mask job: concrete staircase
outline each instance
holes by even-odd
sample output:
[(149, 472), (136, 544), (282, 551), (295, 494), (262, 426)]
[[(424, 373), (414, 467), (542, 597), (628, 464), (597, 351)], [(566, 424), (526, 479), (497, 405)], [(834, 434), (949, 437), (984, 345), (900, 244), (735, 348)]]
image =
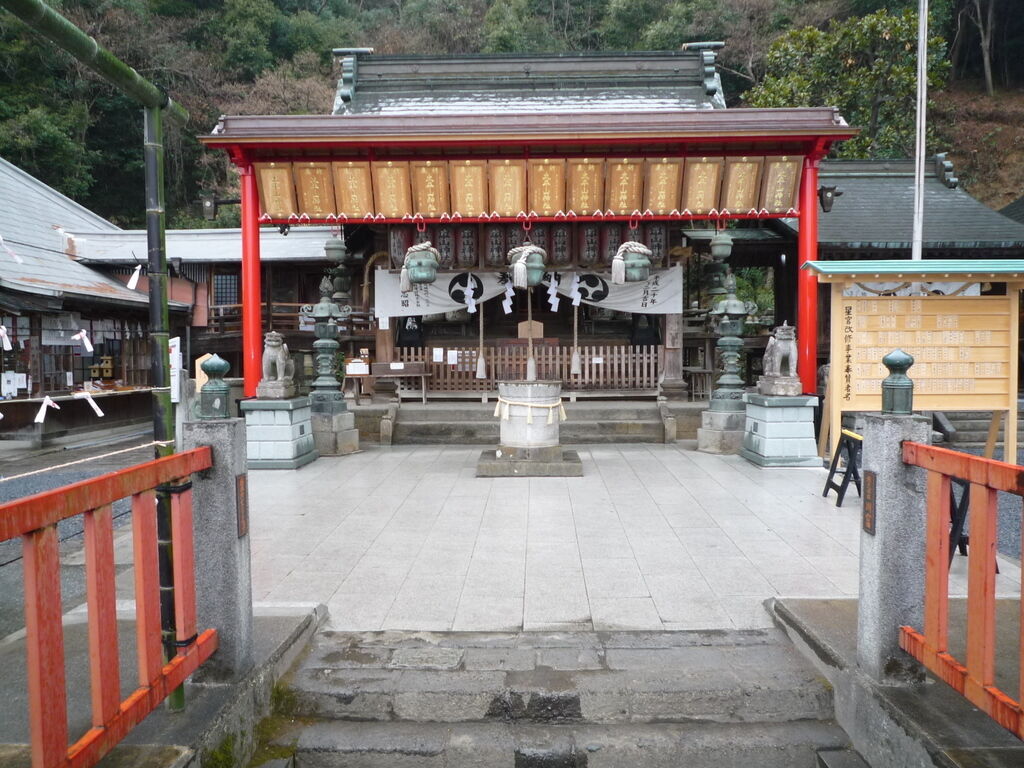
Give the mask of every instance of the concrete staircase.
[[(394, 433), (394, 444), (438, 444), (442, 443), (496, 445), (499, 439), (499, 424), (494, 415), (494, 401), (486, 404), (470, 402), (405, 403), (399, 408)], [(588, 401), (565, 404), (568, 419), (560, 427), (561, 443), (566, 444), (599, 443), (660, 443), (664, 441), (664, 429), (658, 405), (653, 401)]]
[(833, 723), (832, 691), (777, 630), (705, 632), (517, 633), (319, 633), (306, 657), (293, 669), (278, 696), (272, 749), (292, 752), (296, 768), (480, 768), (736, 768), (753, 764), (762, 768), (811, 768), (820, 765), (818, 755), (835, 755), (847, 750), (847, 735)]
[[(956, 430), (947, 444), (950, 448), (963, 449), (982, 449), (986, 443), (992, 412), (947, 411), (943, 413)], [(1024, 446), (1024, 423), (1018, 415), (1018, 446)], [(1002, 443), (1006, 418), (1000, 426), (998, 441)], [(1018, 413), (1021, 408), (1018, 404)]]

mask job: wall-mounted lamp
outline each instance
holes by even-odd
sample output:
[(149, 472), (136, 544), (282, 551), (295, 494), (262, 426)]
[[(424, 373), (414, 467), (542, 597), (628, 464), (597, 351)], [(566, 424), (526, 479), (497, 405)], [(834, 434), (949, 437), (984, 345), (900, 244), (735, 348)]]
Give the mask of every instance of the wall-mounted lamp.
[(836, 186), (827, 186), (823, 185), (818, 187), (818, 194), (819, 200), (822, 210), (826, 213), (830, 212), (833, 206), (835, 199), (844, 193)]

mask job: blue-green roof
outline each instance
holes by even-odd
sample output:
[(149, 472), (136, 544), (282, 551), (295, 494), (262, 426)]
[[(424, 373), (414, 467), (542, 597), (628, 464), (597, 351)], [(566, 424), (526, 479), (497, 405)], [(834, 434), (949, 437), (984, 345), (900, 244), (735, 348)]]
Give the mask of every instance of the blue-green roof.
[(868, 277), (937, 276), (970, 275), (998, 275), (1006, 277), (1024, 277), (1024, 260), (1018, 259), (1001, 260), (997, 259), (936, 259), (914, 260), (903, 259), (901, 260), (874, 260), (822, 261), (808, 262), (802, 267), (826, 276), (858, 275)]

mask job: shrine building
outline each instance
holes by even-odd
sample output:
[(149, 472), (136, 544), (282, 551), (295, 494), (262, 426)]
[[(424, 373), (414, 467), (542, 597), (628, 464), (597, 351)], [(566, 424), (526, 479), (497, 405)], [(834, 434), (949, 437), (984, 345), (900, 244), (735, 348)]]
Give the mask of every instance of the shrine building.
[[(802, 383), (812, 393), (819, 361), (816, 277), (798, 266), (817, 257), (818, 167), (835, 143), (855, 134), (835, 108), (726, 109), (715, 61), (716, 42), (672, 52), (528, 55), (386, 56), (363, 50), (336, 50), (341, 73), (332, 115), (224, 116), (202, 143), (225, 151), (241, 173), (242, 263), (241, 298), (242, 358), (246, 395), (253, 395), (260, 375), (261, 339), (270, 319), (264, 311), (267, 275), (261, 262), (261, 231), (327, 225), (334, 231), (327, 252), (310, 252), (309, 261), (336, 267), (352, 310), (351, 327), (366, 339), (347, 350), (350, 355), (367, 348), (375, 362), (421, 362), (432, 368), (431, 390), (455, 396), (493, 389), (495, 379), (523, 376), (523, 323), (533, 320), (539, 377), (562, 379), (565, 392), (669, 392), (690, 372), (709, 372), (708, 341), (686, 350), (684, 326), (708, 308), (699, 284), (715, 232), (725, 229), (738, 253), (747, 240), (775, 237), (767, 224), (780, 218), (800, 221), (797, 254), (771, 253), (776, 275), (761, 321), (797, 323)], [(544, 249), (544, 282), (528, 292), (511, 288), (508, 253), (527, 242)], [(437, 274), (432, 282), (401, 291), (400, 274), (411, 247), (426, 240), (437, 251)], [(649, 248), (650, 271), (644, 278), (618, 285), (610, 278), (613, 257), (628, 240)], [(477, 378), (475, 362), (481, 352), (487, 361), (485, 378)], [(578, 373), (569, 366), (573, 350), (584, 360)], [(278, 270), (270, 280), (294, 281), (296, 275)]]

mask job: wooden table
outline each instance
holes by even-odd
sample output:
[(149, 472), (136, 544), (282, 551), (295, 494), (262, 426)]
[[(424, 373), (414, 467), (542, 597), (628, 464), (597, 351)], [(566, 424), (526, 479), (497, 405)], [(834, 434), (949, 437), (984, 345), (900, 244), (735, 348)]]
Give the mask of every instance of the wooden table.
[(393, 362), (391, 363), (372, 363), (371, 368), (371, 375), (375, 378), (419, 378), (422, 402), (427, 403), (426, 378), (432, 375), (427, 369), (426, 364), (421, 362)]

